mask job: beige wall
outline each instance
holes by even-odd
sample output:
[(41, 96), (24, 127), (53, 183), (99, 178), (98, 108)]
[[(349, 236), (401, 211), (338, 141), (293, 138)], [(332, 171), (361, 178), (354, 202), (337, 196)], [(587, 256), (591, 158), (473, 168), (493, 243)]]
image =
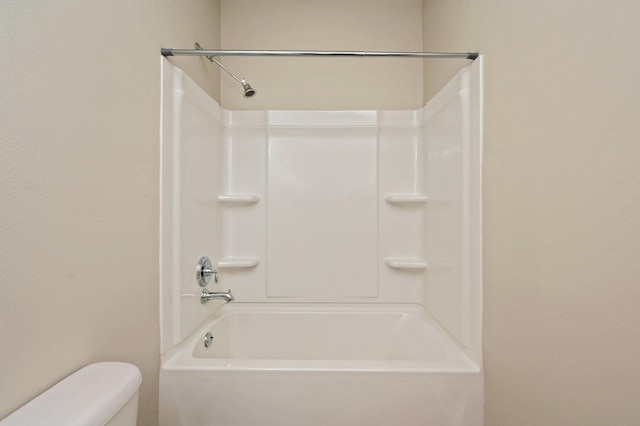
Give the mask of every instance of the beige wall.
[[(128, 0), (83, 2), (77, 0), (61, 2), (0, 1), (0, 45), (3, 57), (0, 63), (0, 284), (0, 419), (60, 379), (90, 362), (109, 360), (129, 361), (141, 367), (143, 377), (140, 401), (140, 425), (156, 424), (159, 356), (158, 305), (158, 205), (160, 46), (181, 47), (197, 38), (211, 46), (219, 44), (219, 3), (215, 1)], [(185, 66), (190, 74), (218, 98), (216, 69), (194, 60)]]
[[(637, 425), (640, 418), (640, 308), (640, 96), (640, 29), (640, 2), (633, 0), (607, 2), (578, 0), (556, 2), (533, 0), (460, 1), (424, 0), (424, 50), (476, 50), (485, 54), (484, 214), (484, 348), (486, 375), (486, 425)], [(425, 65), (425, 94), (428, 99), (448, 78), (456, 65), (428, 61)]]
[[(636, 397), (640, 389), (639, 291), (640, 143), (638, 55), (640, 4), (634, 0), (607, 2), (570, 0), (565, 2), (441, 0), (328, 2), (222, 0), (224, 48), (421, 50), (420, 6), (424, 9), (424, 50), (478, 50), (486, 55), (485, 164), (485, 344), (487, 425), (567, 425), (634, 424), (640, 416)], [(157, 273), (158, 213), (159, 46), (189, 47), (196, 38), (205, 46), (218, 47), (218, 1), (118, 1), (37, 3), (0, 2), (1, 91), (0, 152), (0, 417), (73, 371), (92, 361), (124, 359), (142, 367), (141, 424), (154, 424), (157, 413), (158, 323)], [(238, 85), (222, 75), (222, 104), (228, 109), (404, 109), (422, 106), (422, 63), (378, 60), (249, 59), (235, 58), (232, 69), (249, 80), (260, 93), (248, 103), (241, 97)], [(173, 58), (218, 100), (217, 69), (201, 58)], [(460, 62), (425, 61), (425, 100), (445, 82)]]
[[(422, 45), (421, 0), (328, 0), (322, 1), (302, 0), (221, 0), (221, 46), (226, 49), (305, 50), (398, 50), (421, 51)], [(258, 92), (252, 99), (243, 99), (241, 86), (227, 74), (221, 76), (222, 107), (232, 110), (274, 109), (280, 110), (416, 109), (422, 107), (422, 61), (417, 59), (343, 58), (254, 58), (226, 57), (222, 60), (238, 77), (244, 77)]]

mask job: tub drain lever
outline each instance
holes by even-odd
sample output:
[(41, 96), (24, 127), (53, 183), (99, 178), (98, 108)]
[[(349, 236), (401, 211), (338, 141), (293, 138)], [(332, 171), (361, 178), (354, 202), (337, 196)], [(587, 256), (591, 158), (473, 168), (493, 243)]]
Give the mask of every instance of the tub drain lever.
[(209, 332), (207, 332), (204, 339), (204, 344), (205, 348), (208, 348), (211, 344), (213, 340), (213, 335)]

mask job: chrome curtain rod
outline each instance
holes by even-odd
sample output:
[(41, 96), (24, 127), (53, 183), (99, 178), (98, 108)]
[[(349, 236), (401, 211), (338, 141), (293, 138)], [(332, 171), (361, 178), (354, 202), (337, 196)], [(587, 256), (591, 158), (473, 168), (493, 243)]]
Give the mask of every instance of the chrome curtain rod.
[(165, 56), (289, 56), (318, 57), (333, 56), (348, 57), (352, 56), (359, 57), (385, 57), (408, 58), (463, 58), (471, 60), (475, 60), (478, 56), (477, 52), (458, 53), (436, 52), (391, 52), (369, 51), (310, 51), (288, 50), (209, 50), (161, 48), (161, 55)]

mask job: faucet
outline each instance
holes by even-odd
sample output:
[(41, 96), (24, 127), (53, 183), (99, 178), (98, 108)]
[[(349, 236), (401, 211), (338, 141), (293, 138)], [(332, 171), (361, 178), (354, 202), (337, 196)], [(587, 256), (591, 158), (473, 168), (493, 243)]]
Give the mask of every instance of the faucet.
[(223, 299), (228, 303), (234, 301), (235, 299), (230, 290), (227, 290), (227, 292), (209, 292), (205, 287), (201, 293), (201, 304), (205, 305), (204, 304), (211, 300), (216, 299)]

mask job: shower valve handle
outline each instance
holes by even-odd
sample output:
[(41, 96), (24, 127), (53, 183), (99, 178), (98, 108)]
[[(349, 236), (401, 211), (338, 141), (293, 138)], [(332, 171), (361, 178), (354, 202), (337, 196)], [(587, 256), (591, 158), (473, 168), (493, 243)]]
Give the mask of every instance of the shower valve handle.
[(218, 270), (212, 268), (212, 264), (210, 260), (207, 256), (203, 256), (199, 261), (196, 267), (196, 278), (198, 283), (201, 287), (205, 287), (209, 282), (212, 275), (213, 275), (215, 284), (219, 282), (219, 277)]

